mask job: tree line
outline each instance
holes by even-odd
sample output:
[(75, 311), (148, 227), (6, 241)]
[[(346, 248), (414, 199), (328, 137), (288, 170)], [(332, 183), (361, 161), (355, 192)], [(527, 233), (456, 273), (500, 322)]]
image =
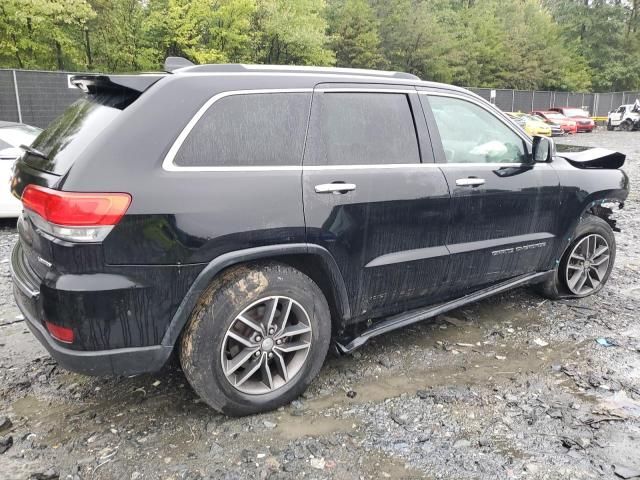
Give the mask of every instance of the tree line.
[(413, 73), (424, 79), (475, 87), (585, 91), (640, 90), (640, 0), (1, 0), (0, 5), (0, 67), (79, 71), (123, 72), (159, 70), (166, 56), (183, 56), (197, 63), (252, 63), (318, 65), (399, 70)]

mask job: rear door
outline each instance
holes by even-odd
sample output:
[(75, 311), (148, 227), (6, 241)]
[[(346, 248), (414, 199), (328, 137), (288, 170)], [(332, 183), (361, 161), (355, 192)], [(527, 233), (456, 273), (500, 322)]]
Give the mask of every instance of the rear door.
[(624, 117), (625, 111), (626, 110), (625, 106), (621, 106), (613, 112), (610, 117), (611, 123), (612, 125), (616, 126), (620, 124), (623, 117)]
[(452, 196), (452, 217), (446, 244), (451, 253), (451, 267), (447, 283), (456, 292), (475, 290), (518, 275), (552, 268), (554, 248), (558, 229), (560, 190), (558, 177), (550, 164), (530, 162), (529, 139), (497, 111), (472, 96), (449, 94), (437, 91), (422, 91), (420, 96), (431, 131), (435, 133), (434, 147), (436, 160), (447, 180)]
[(448, 252), (445, 246), (449, 216), (449, 192), (444, 176), (434, 164), (432, 150), (416, 90), (408, 87), (356, 84), (326, 84), (315, 87), (303, 169), (303, 197), (308, 241), (326, 247), (335, 258), (344, 278), (355, 320), (391, 314), (438, 300), (442, 293), (441, 285), (448, 263)]

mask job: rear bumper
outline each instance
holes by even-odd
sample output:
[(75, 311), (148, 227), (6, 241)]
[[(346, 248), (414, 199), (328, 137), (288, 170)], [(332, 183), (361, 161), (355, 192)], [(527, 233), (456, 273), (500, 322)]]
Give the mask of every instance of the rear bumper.
[(14, 247), (11, 258), (11, 274), (14, 285), (13, 289), (15, 301), (25, 318), (27, 325), (33, 334), (59, 364), (65, 368), (76, 372), (91, 375), (132, 375), (157, 371), (163, 367), (174, 349), (170, 346), (157, 345), (141, 347), (121, 348), (106, 350), (75, 350), (67, 348), (53, 339), (43, 325), (43, 312), (39, 286), (35, 284), (34, 280), (19, 259), (21, 254), (19, 244)]

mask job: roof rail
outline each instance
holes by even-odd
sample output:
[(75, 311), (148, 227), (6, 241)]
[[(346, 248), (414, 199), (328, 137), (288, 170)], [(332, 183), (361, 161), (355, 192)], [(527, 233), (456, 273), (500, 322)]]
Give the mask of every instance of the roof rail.
[(222, 64), (205, 64), (196, 66), (186, 65), (185, 71), (192, 72), (215, 73), (262, 72), (285, 73), (306, 73), (346, 75), (381, 77), (397, 78), (402, 79), (421, 80), (417, 76), (409, 73), (393, 71), (388, 71), (364, 69), (308, 66), (276, 65)]

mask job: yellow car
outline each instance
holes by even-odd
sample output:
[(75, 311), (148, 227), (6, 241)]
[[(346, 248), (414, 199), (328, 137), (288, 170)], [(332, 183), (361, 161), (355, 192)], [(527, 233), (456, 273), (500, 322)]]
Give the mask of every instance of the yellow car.
[(552, 136), (552, 131), (550, 126), (538, 117), (520, 112), (504, 112), (523, 128), (528, 135), (533, 136), (537, 135), (540, 136)]

